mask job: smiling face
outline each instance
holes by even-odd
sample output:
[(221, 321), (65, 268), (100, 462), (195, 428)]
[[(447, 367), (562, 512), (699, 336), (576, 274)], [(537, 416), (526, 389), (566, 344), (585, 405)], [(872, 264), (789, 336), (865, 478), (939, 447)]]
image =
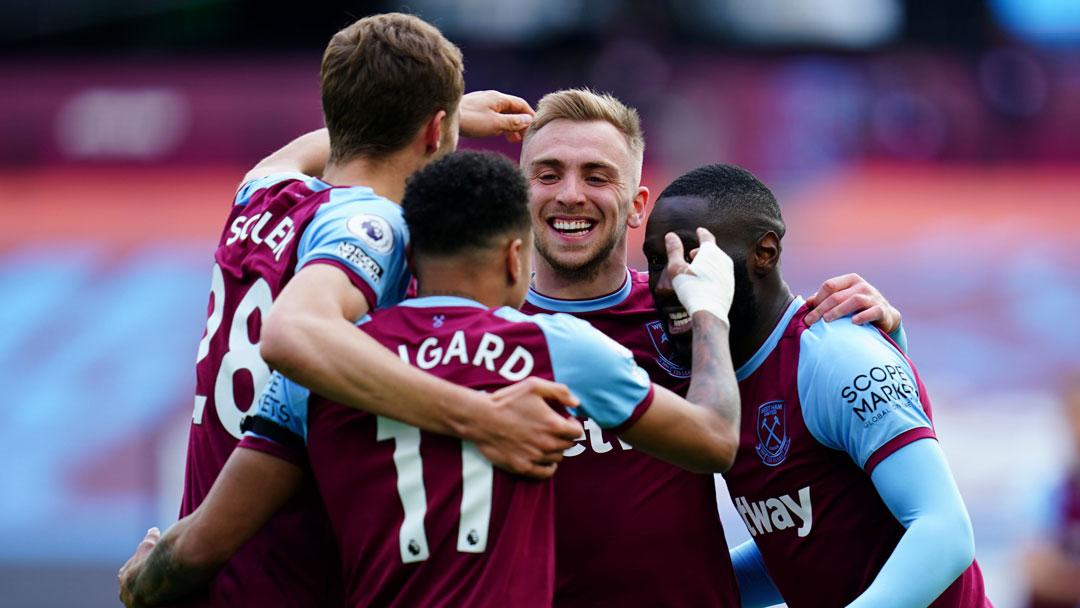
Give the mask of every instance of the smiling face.
[(617, 257), (618, 266), (625, 265), (625, 240), (627, 228), (641, 225), (647, 191), (639, 186), (641, 161), (632, 152), (625, 136), (610, 123), (601, 120), (581, 122), (557, 118), (526, 139), (522, 153), (522, 166), (530, 186), (530, 208), (537, 252), (557, 274), (564, 277), (586, 279), (594, 277), (605, 263)]
[(690, 252), (699, 246), (696, 229), (703, 226), (715, 235), (718, 246), (732, 258), (734, 264), (735, 292), (729, 316), (731, 331), (734, 336), (752, 326), (756, 318), (756, 301), (748, 267), (747, 236), (738, 226), (719, 225), (709, 219), (713, 213), (706, 199), (693, 196), (660, 197), (648, 221), (643, 246), (643, 252), (648, 263), (649, 285), (655, 305), (676, 351), (684, 355), (689, 354), (692, 334), (691, 320), (677, 297), (667, 270), (667, 256), (664, 236), (672, 231), (681, 239), (688, 262)]

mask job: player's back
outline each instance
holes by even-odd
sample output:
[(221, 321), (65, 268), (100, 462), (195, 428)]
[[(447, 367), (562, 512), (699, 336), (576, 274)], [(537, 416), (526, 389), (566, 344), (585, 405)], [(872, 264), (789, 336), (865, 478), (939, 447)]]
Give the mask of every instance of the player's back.
[[(554, 489), (551, 481), (536, 481), (495, 470), (470, 442), (423, 431), (398, 422), (352, 410), (313, 395), (308, 415), (308, 454), (341, 548), (350, 606), (482, 606), (550, 607), (554, 585)], [(428, 297), (409, 300), (391, 309), (376, 312), (361, 328), (409, 363), (452, 382), (475, 389), (494, 391), (530, 376), (566, 382), (586, 405), (620, 412), (614, 420), (625, 424), (642, 414), (651, 400), (651, 385), (629, 356), (578, 320), (563, 316), (533, 319), (509, 309), (490, 310), (477, 303), (459, 298)], [(590, 372), (577, 356), (589, 357), (599, 368)]]
[[(242, 434), (240, 426), (271, 373), (259, 353), (261, 326), (275, 298), (300, 267), (309, 263), (330, 263), (342, 268), (374, 304), (383, 291), (403, 294), (407, 278), (380, 286), (387, 260), (373, 258), (371, 247), (391, 257), (393, 240), (391, 224), (401, 214), (395, 205), (364, 188), (334, 188), (320, 180), (297, 174), (278, 174), (248, 182), (238, 192), (215, 253), (205, 334), (197, 347), (195, 404), (189, 438), (181, 517), (191, 513), (204, 499)], [(196, 600), (217, 605), (290, 605), (325, 602), (341, 591), (334, 567), (299, 577), (285, 565), (293, 560), (323, 561), (333, 541), (314, 486), (307, 488), (231, 559), (214, 581), (207, 595)], [(349, 235), (343, 227), (353, 228), (351, 218), (366, 218), (369, 228), (389, 231), (378, 238)]]
[[(555, 605), (559, 607), (610, 605), (688, 606), (705, 607), (738, 606), (739, 596), (716, 503), (713, 475), (695, 474), (636, 450), (588, 420), (579, 443), (568, 450), (555, 478), (556, 493), (557, 585)], [(690, 369), (680, 366), (674, 357), (648, 288), (648, 274), (629, 270), (627, 281), (613, 294), (592, 300), (557, 300), (532, 292), (522, 310), (529, 313), (562, 311), (584, 320), (632, 352), (637, 363), (648, 372), (653, 382), (684, 396), (689, 384)]]

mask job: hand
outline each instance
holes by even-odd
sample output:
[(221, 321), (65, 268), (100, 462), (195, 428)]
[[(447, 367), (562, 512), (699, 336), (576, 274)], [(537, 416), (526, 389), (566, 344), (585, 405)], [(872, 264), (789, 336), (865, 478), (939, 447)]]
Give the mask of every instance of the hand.
[(131, 586), (141, 570), (146, 558), (160, 540), (161, 533), (157, 527), (151, 527), (137, 547), (135, 552), (120, 569), (118, 575), (120, 590), (120, 599), (127, 608), (132, 608), (137, 605), (133, 596)]
[(490, 394), (481, 394), (489, 400), (485, 407), (477, 408), (481, 414), (468, 437), (486, 458), (496, 466), (512, 473), (542, 479), (550, 477), (563, 457), (563, 451), (571, 447), (584, 431), (576, 419), (563, 417), (553, 409), (549, 402), (568, 407), (575, 407), (580, 403), (565, 385), (537, 378), (531, 377)]
[(805, 317), (806, 324), (810, 325), (823, 318), (828, 322), (857, 312), (852, 320), (856, 324), (871, 323), (886, 333), (892, 333), (899, 327), (901, 320), (901, 313), (889, 303), (879, 291), (857, 274), (853, 273), (827, 279), (816, 293), (805, 301), (812, 310)]
[(535, 112), (525, 100), (493, 90), (470, 92), (462, 98), (459, 131), (462, 136), (471, 137), (486, 137), (504, 135), (507, 140), (513, 143), (521, 142), (525, 131), (531, 123)]
[(672, 285), (681, 303), (691, 317), (697, 312), (702, 311), (709, 312), (727, 324), (727, 315), (733, 299), (734, 289), (733, 263), (730, 257), (716, 245), (715, 237), (706, 229), (699, 227), (697, 233), (699, 240), (699, 247), (692, 252), (693, 261), (688, 264), (684, 258), (682, 242), (675, 233), (666, 233), (665, 238), (668, 260), (666, 271), (671, 279)]

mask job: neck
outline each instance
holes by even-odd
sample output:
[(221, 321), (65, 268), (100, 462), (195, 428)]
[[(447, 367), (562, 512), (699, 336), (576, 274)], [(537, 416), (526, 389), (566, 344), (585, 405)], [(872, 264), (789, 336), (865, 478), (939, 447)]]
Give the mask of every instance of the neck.
[(335, 186), (363, 186), (371, 188), (377, 195), (395, 202), (400, 203), (404, 193), (406, 179), (423, 165), (407, 150), (403, 150), (384, 158), (359, 157), (343, 163), (330, 162), (323, 175), (323, 181)]
[(418, 297), (437, 296), (452, 296), (470, 299), (492, 308), (508, 305), (511, 299), (503, 275), (485, 272), (486, 268), (479, 268), (474, 264), (466, 264), (463, 268), (461, 263), (428, 260), (417, 265)]
[(748, 331), (732, 331), (730, 340), (733, 365), (737, 369), (746, 363), (766, 341), (792, 301), (794, 296), (785, 282), (778, 277), (776, 283), (768, 285), (758, 296), (756, 319)]
[(595, 299), (612, 293), (618, 290), (626, 279), (626, 265), (625, 242), (616, 245), (612, 253), (599, 267), (593, 276), (584, 278), (566, 275), (555, 268), (542, 257), (534, 252), (534, 264), (535, 272), (532, 285), (534, 290), (545, 296), (561, 299), (574, 300)]

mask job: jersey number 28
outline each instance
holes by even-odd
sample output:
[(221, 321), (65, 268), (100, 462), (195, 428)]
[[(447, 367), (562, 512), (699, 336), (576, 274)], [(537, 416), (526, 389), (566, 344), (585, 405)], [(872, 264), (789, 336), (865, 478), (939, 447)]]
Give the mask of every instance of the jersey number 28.
[[(213, 386), (215, 409), (222, 426), (232, 435), (238, 439), (242, 436), (240, 425), (242, 419), (254, 403), (269, 377), (270, 369), (260, 356), (258, 341), (251, 341), (249, 333), (249, 319), (257, 309), (260, 313), (260, 319), (265, 319), (271, 307), (273, 298), (269, 285), (264, 278), (255, 281), (235, 306), (228, 338), (228, 349), (222, 359)], [(211, 293), (213, 300), (213, 307), (207, 320), (205, 336), (199, 344), (196, 365), (209, 354), (210, 342), (222, 324), (226, 302), (224, 278), (220, 266), (215, 263), (212, 269)], [(241, 370), (246, 370), (251, 376), (253, 388), (251, 403), (237, 404), (234, 393), (234, 375)], [(194, 424), (201, 424), (207, 399), (207, 395), (195, 395)]]

